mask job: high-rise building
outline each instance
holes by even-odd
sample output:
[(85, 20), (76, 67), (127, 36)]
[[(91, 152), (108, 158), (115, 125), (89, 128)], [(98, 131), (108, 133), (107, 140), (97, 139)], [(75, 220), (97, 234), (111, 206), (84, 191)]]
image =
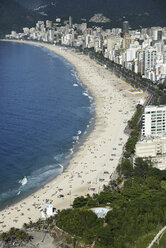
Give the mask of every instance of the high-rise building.
[(146, 71), (146, 70), (150, 69), (154, 69), (154, 68), (156, 64), (157, 55), (156, 54), (156, 50), (154, 48), (150, 47), (146, 49), (146, 51), (145, 49), (143, 53), (144, 69), (144, 75)]
[(52, 21), (46, 20), (46, 28), (52, 28)]
[(166, 63), (166, 50), (164, 50), (163, 53), (163, 63)]
[(121, 43), (122, 38), (120, 36), (116, 35), (110, 35), (109, 37), (108, 35), (107, 42), (107, 52), (109, 52), (113, 50), (116, 44)]
[(128, 33), (129, 33), (129, 25), (128, 21), (124, 21), (123, 24), (123, 34)]
[(133, 43), (133, 39), (132, 41), (130, 34), (125, 33), (123, 37), (122, 48), (125, 49), (125, 50), (129, 48), (131, 43)]
[(160, 41), (162, 40), (162, 30), (159, 30), (157, 34), (157, 40)]
[(161, 136), (166, 134), (166, 106), (146, 106), (144, 112), (142, 119), (142, 135), (145, 136)]
[[(155, 157), (159, 155), (166, 155), (166, 137), (164, 136), (162, 137), (149, 137), (144, 139), (144, 140), (137, 142), (136, 147), (136, 153), (135, 153), (137, 157), (143, 157), (141, 158), (148, 157)], [(166, 166), (165, 164), (164, 168)], [(161, 160), (160, 163), (161, 165)]]
[(73, 27), (72, 26), (72, 18), (73, 17), (69, 16), (69, 28)]

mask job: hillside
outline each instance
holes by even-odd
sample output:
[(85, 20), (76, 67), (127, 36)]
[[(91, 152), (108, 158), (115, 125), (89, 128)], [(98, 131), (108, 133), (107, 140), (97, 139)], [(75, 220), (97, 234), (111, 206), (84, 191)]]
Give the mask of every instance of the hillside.
[(28, 0), (30, 1), (22, 0), (16, 0), (21, 4), (29, 8), (34, 10), (38, 7), (42, 7), (35, 10), (38, 12), (44, 12), (49, 18), (53, 19), (57, 16), (64, 17), (73, 16), (77, 20), (81, 18), (86, 18), (88, 21), (95, 13), (103, 13), (103, 15), (112, 20), (111, 25), (118, 26), (121, 22), (125, 16), (130, 22), (134, 26), (139, 26), (139, 25), (143, 26), (162, 25), (162, 26), (166, 25), (166, 15), (165, 17), (166, 2), (162, 0), (139, 0), (141, 1), (133, 0), (83, 0), (85, 1), (77, 0)]
[(123, 20), (127, 19), (130, 23), (132, 28), (155, 26), (166, 26), (166, 17), (165, 12), (166, 6), (166, 2), (162, 0), (139, 0), (141, 1), (133, 0), (83, 0), (85, 1), (77, 0), (11, 0), (0, 0), (0, 34), (5, 33), (14, 30), (19, 31), (24, 26), (33, 26), (36, 21), (37, 20), (47, 19), (55, 21), (56, 17), (68, 18), (71, 14), (74, 22), (80, 22), (81, 18), (87, 19), (87, 21), (97, 13), (102, 13), (105, 17), (110, 19), (111, 21), (104, 26), (108, 28), (115, 27), (121, 27)]
[(0, 35), (3, 35), (1, 34), (9, 32), (12, 30), (20, 31), (23, 26), (33, 26), (35, 22), (38, 18), (38, 14), (34, 13), (30, 10), (28, 10), (26, 9), (14, 0), (1, 0), (0, 3)]

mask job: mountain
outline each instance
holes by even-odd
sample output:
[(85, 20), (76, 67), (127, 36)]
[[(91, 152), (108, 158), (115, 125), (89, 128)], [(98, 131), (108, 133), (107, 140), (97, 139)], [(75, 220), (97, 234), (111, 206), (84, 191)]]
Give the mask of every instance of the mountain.
[(111, 20), (109, 23), (100, 24), (108, 28), (115, 27), (121, 27), (123, 20), (128, 20), (130, 23), (132, 28), (136, 28), (140, 26), (146, 27), (151, 26), (166, 26), (166, 17), (165, 13), (166, 7), (166, 1), (162, 0), (104, 0), (0, 0), (0, 34), (9, 32), (12, 30), (20, 31), (22, 27), (26, 26), (30, 27), (34, 25), (37, 20), (45, 20), (47, 19), (55, 21), (56, 17), (67, 18), (72, 15), (73, 21), (79, 23), (82, 18), (89, 20), (96, 14), (100, 13), (107, 18)]
[(165, 13), (166, 7), (166, 1), (162, 0), (117, 0), (27, 0), (16, 0), (21, 4), (26, 7), (39, 13), (45, 13), (50, 19), (54, 20), (56, 16), (63, 17), (67, 17), (71, 15), (74, 19), (78, 19), (85, 18), (89, 20), (94, 14), (101, 13), (108, 18), (112, 19), (112, 24), (118, 25), (124, 19), (124, 15), (134, 26), (139, 26), (166, 25), (166, 17)]
[(36, 21), (39, 17), (38, 14), (28, 9), (27, 9), (14, 0), (0, 0), (0, 35), (11, 31), (12, 30), (21, 31), (21, 28), (25, 26), (29, 26), (29, 27), (33, 26)]
[(51, 4), (51, 2), (57, 3), (56, 2), (56, 0), (26, 0), (28, 1), (24, 0), (26, 1), (22, 0), (16, 0), (17, 2), (21, 4), (25, 7), (33, 10), (41, 6), (43, 6)]

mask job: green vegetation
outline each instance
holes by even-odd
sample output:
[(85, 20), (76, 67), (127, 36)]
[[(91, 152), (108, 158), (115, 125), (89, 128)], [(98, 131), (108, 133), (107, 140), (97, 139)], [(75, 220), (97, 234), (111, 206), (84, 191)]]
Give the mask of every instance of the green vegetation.
[[(144, 160), (141, 158), (136, 158), (134, 164), (132, 161), (135, 145), (138, 139), (140, 131), (138, 121), (142, 112), (142, 106), (137, 104), (137, 109), (132, 119), (127, 123), (130, 130), (130, 136), (125, 146), (124, 156), (118, 166), (117, 171), (119, 176), (117, 180), (111, 181), (108, 186), (104, 186), (103, 191), (99, 194), (95, 194), (92, 196), (83, 197), (83, 196), (76, 198), (73, 203), (73, 209), (61, 211), (58, 215), (56, 224), (61, 228), (71, 235), (77, 240), (76, 247), (79, 247), (79, 243), (83, 242), (87, 245), (93, 244), (95, 248), (129, 248), (146, 248), (147, 246), (159, 230), (166, 225), (166, 171), (161, 171), (153, 167), (151, 160)], [(105, 219), (97, 219), (97, 216), (95, 217), (94, 213), (88, 210), (92, 207), (100, 207), (105, 206), (110, 207), (111, 210), (106, 215)]]
[(142, 112), (142, 105), (138, 104), (136, 108), (136, 111), (134, 115), (131, 120), (128, 121), (129, 128), (132, 129), (136, 129), (137, 128), (138, 120), (141, 116)]
[(125, 145), (125, 149), (124, 156), (125, 158), (129, 158), (133, 153), (134, 155), (135, 150), (135, 146), (138, 140), (140, 133), (140, 129), (138, 123), (139, 118), (141, 118), (142, 109), (142, 105), (137, 105), (137, 109), (135, 114), (132, 118), (128, 123), (128, 127), (132, 130), (126, 144)]
[[(142, 112), (142, 105), (138, 104), (134, 115), (128, 123), (128, 126), (130, 135), (125, 146), (124, 155), (117, 168), (118, 176), (117, 180), (111, 180), (108, 186), (104, 186), (103, 191), (99, 194), (78, 197), (74, 200), (72, 209), (66, 209), (58, 212), (56, 216), (50, 218), (45, 221), (39, 220), (35, 223), (24, 224), (24, 229), (53, 230), (57, 226), (70, 235), (66, 238), (70, 244), (74, 239), (76, 244), (76, 248), (88, 246), (93, 244), (93, 248), (145, 248), (161, 228), (166, 225), (166, 170), (161, 171), (153, 167), (151, 160), (145, 160), (137, 157), (133, 163), (133, 157), (135, 146), (140, 134), (139, 120)], [(91, 58), (95, 58), (100, 62), (110, 65), (114, 68), (119, 69), (115, 73), (122, 76), (127, 75), (127, 79), (133, 86), (137, 86), (136, 79), (143, 85), (147, 87), (154, 92), (155, 96), (152, 102), (157, 104), (161, 95), (162, 85), (157, 89), (153, 86), (149, 80), (142, 79), (141, 76), (127, 70), (109, 60), (104, 58), (102, 54), (98, 53), (95, 54), (93, 50), (85, 49), (83, 53), (90, 54)], [(30, 237), (25, 235), (23, 231), (19, 233), (18, 229), (12, 229), (7, 233), (3, 233), (0, 238), (4, 242), (12, 242), (18, 240), (29, 241)], [(107, 206), (110, 210), (104, 219), (99, 218), (89, 209), (93, 207), (102, 207)], [(160, 242), (162, 248), (166, 238), (164, 235)], [(161, 99), (166, 96), (162, 95)]]
[(166, 95), (163, 95), (161, 98), (161, 103), (162, 105), (166, 105)]
[[(120, 168), (119, 169), (119, 173), (125, 172), (128, 178), (123, 182), (124, 186), (120, 189), (119, 181), (110, 182), (109, 186), (105, 187), (104, 191), (99, 194), (95, 194), (91, 197), (89, 196), (85, 198), (81, 197), (76, 198), (73, 204), (75, 208), (61, 211), (58, 215), (56, 224), (64, 230), (80, 240), (80, 239), (86, 243), (90, 244), (95, 240), (95, 247), (106, 248), (106, 247), (113, 248), (131, 247), (136, 248), (145, 248), (153, 238), (160, 228), (166, 225), (166, 190), (163, 186), (163, 182), (166, 183), (166, 171), (161, 171), (153, 167), (151, 161), (145, 161), (140, 158), (135, 161), (134, 168), (129, 159), (123, 160)], [(108, 206), (112, 208), (104, 219), (98, 219), (96, 215), (89, 210), (88, 202), (91, 199), (96, 207), (103, 206)]]
[(13, 30), (14, 30), (18, 32), (22, 31), (22, 28), (25, 27), (33, 27), (38, 19), (42, 19), (42, 16), (35, 13), (34, 12), (24, 8), (18, 3), (14, 0), (1, 0), (0, 3), (0, 37), (3, 37), (3, 35), (9, 33)]
[[(134, 1), (125, 0), (127, 1), (119, 0), (120, 1), (112, 0), (83, 0), (85, 1), (77, 0), (56, 0), (56, 6), (51, 5), (52, 0), (1, 0), (0, 8), (3, 7), (4, 2), (7, 2), (8, 8), (5, 14), (5, 22), (7, 28), (13, 29), (13, 26), (17, 27), (17, 28), (22, 26), (24, 22), (24, 26), (28, 26), (32, 18), (36, 18), (36, 15), (39, 15), (37, 20), (41, 20), (42, 17), (54, 21), (58, 17), (67, 20), (69, 16), (72, 16), (75, 23), (82, 23), (82, 18), (86, 18), (87, 22), (95, 13), (103, 13), (107, 17), (111, 19), (111, 21), (107, 23), (97, 23), (97, 26), (101, 26), (105, 28), (109, 28), (122, 27), (122, 23), (125, 15), (125, 19), (129, 21), (133, 28), (148, 27), (159, 25), (164, 26), (166, 21), (165, 11), (166, 7), (165, 1), (158, 1), (150, 0), (146, 1), (140, 0), (141, 1), (132, 0)], [(43, 10), (48, 16), (44, 16), (37, 14), (42, 12), (40, 8), (38, 11), (32, 11), (37, 7), (42, 5), (46, 6)], [(1, 19), (5, 12), (0, 12), (0, 19), (0, 23), (4, 22), (4, 18)], [(96, 25), (95, 23), (88, 23), (88, 27)], [(0, 26), (0, 30), (6, 31), (1, 24)], [(22, 7), (21, 12), (18, 10)], [(21, 18), (19, 23), (18, 19)], [(156, 10), (158, 11), (156, 16)], [(12, 9), (11, 6), (11, 1), (12, 3)]]
[(96, 214), (89, 210), (80, 209), (76, 209), (72, 210), (73, 209), (66, 209), (68, 210), (63, 210), (58, 214), (57, 221), (57, 226), (59, 226), (64, 230), (79, 237), (80, 236), (84, 237), (85, 240), (90, 240), (92, 243), (96, 235), (96, 230), (101, 227), (100, 226), (103, 222), (102, 220), (98, 219)]
[[(103, 192), (99, 194), (94, 194), (93, 196), (81, 197), (76, 198), (73, 203), (73, 209), (68, 210), (64, 210), (58, 214), (57, 225), (73, 236), (78, 240), (89, 244), (95, 243), (94, 248), (130, 248), (145, 248), (161, 228), (166, 225), (166, 171), (161, 171), (153, 167), (151, 160), (144, 160), (141, 158), (136, 158), (134, 164), (132, 160), (137, 142), (140, 134), (139, 120), (142, 113), (142, 105), (137, 105), (136, 111), (132, 119), (128, 122), (128, 126), (130, 135), (125, 146), (124, 156), (118, 166), (117, 171), (119, 176), (117, 180), (111, 181), (108, 186), (104, 186)], [(133, 86), (137, 87), (141, 85), (149, 89), (154, 95), (152, 104), (158, 104), (159, 100), (166, 98), (162, 92), (162, 85), (157, 89), (150, 80), (142, 79), (141, 75), (135, 73), (127, 70), (103, 57), (102, 53), (94, 53), (93, 49), (85, 49), (83, 52), (99, 62), (108, 66), (111, 66), (116, 75), (120, 75)], [(105, 206), (112, 208), (104, 219), (95, 219), (93, 211), (90, 215), (89, 209), (92, 207), (100, 207)]]
[(56, 216), (52, 216), (50, 217), (45, 220), (40, 219), (36, 222), (29, 221), (31, 222), (27, 223), (24, 223), (23, 227), (25, 231), (26, 230), (42, 230), (40, 231), (50, 230), (55, 226), (55, 222)]
[(166, 233), (164, 233), (162, 237), (160, 239), (158, 243), (158, 244), (153, 245), (153, 247), (151, 248), (165, 248), (166, 246)]
[(11, 245), (9, 244), (13, 245), (13, 243), (15, 244), (26, 243), (28, 242), (33, 238), (24, 231), (13, 227), (13, 228), (10, 229), (9, 232), (3, 233), (0, 235), (0, 239), (3, 243), (7, 244)]

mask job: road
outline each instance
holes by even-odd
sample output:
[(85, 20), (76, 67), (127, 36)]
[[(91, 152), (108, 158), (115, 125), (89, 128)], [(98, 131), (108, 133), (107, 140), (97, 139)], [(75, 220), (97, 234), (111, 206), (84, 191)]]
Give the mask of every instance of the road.
[(147, 248), (152, 248), (153, 245), (158, 241), (160, 237), (166, 229), (166, 226), (164, 226), (157, 234), (152, 241), (148, 246)]

